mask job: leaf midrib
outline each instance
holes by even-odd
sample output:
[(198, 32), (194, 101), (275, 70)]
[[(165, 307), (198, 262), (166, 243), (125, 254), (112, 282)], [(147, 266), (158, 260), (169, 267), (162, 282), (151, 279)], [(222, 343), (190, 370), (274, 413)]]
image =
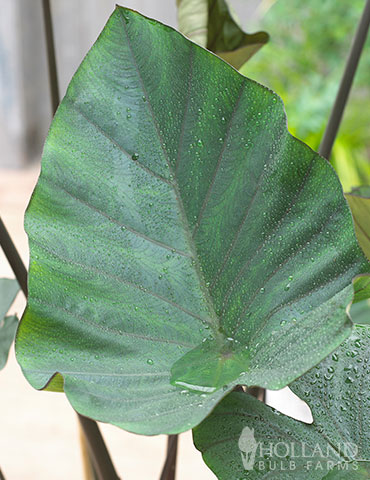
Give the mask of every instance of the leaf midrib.
[[(152, 118), (157, 135), (168, 169), (174, 180), (172, 184), (179, 209), (181, 217), (181, 222), (183, 226), (194, 263), (194, 265), (204, 298), (208, 307), (210, 315), (207, 322), (216, 333), (219, 331), (219, 320), (214, 308), (212, 299), (209, 293), (203, 276), (201, 270), (196, 248), (192, 237), (180, 192), (176, 181), (176, 177), (170, 162), (167, 151), (164, 146), (163, 139), (158, 126), (157, 120), (154, 114), (149, 95), (147, 91), (134, 53), (124, 17), (121, 9), (120, 11), (119, 9), (121, 21), (132, 60), (140, 82), (143, 93), (147, 99), (146, 104)], [(190, 44), (192, 49), (198, 47), (194, 44)], [(185, 108), (185, 114), (188, 112)]]

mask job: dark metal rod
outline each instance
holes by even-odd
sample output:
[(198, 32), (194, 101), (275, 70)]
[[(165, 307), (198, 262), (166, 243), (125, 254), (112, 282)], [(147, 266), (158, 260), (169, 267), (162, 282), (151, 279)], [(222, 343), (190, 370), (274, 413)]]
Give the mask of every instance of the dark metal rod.
[(54, 115), (57, 109), (60, 102), (59, 93), (59, 87), (57, 73), (56, 59), (54, 41), (53, 28), (51, 12), (50, 1), (48, 0), (43, 0), (43, 8), (44, 24), (46, 40), (46, 44), (48, 60), (48, 66), (50, 89), (51, 103), (52, 111), (52, 115)]
[(1, 218), (0, 219), (0, 244), (21, 288), (27, 298), (28, 291), (27, 280), (27, 271), (21, 258), (11, 239), (11, 238)]
[(355, 35), (347, 61), (343, 75), (334, 104), (323, 138), (320, 145), (319, 152), (324, 158), (329, 159), (334, 142), (337, 135), (347, 101), (363, 48), (368, 33), (370, 22), (370, 0), (367, 0)]
[(92, 461), (91, 460), (91, 455), (88, 445), (87, 447), (87, 442), (85, 432), (83, 431), (81, 423), (79, 425), (80, 441), (81, 453), (83, 466), (84, 478), (87, 480), (99, 480), (99, 479)]
[(258, 387), (249, 387), (246, 392), (253, 396), (259, 400), (264, 403), (266, 402), (266, 391), (264, 388)]
[(176, 465), (178, 445), (178, 435), (169, 435), (167, 442), (167, 454), (160, 478), (160, 480), (175, 480), (176, 474)]
[(90, 457), (93, 463), (94, 468), (98, 476), (99, 480), (119, 480), (119, 478), (112, 463), (106, 446), (97, 423), (91, 419), (78, 414), (79, 420), (87, 441), (87, 446), (90, 452)]
[(6, 480), (5, 477), (2, 472), (0, 468), (0, 480)]

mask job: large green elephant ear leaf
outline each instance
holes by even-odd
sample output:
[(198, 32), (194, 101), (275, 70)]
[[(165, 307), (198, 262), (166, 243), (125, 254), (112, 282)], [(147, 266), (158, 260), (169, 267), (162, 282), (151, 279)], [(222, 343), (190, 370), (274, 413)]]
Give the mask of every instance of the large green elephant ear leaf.
[(80, 413), (140, 433), (175, 433), (199, 424), (226, 393), (239, 383), (274, 388), (285, 386), (323, 359), (350, 334), (352, 325), (345, 311), (353, 296), (352, 278), (370, 269), (356, 241), (351, 215), (337, 178), (329, 163), (287, 132), (283, 103), (273, 92), (239, 74), (229, 65), (174, 30), (127, 9), (117, 8), (75, 75), (53, 121), (44, 150), (42, 172), (25, 217), (31, 252), (28, 305), (17, 334), (17, 357), (28, 380), (35, 388), (59, 389), (62, 378), (66, 395)]
[(14, 300), (19, 290), (19, 286), (16, 280), (4, 278), (0, 278), (0, 283), (0, 371), (5, 365), (7, 360), (10, 347), (14, 339), (16, 330), (18, 324), (18, 320), (16, 316), (11, 316), (5, 317)]
[(205, 461), (220, 480), (251, 479), (298, 480), (302, 479), (319, 480), (365, 480), (370, 478), (370, 364), (370, 326), (357, 325), (350, 337), (330, 356), (291, 385), (292, 390), (310, 406), (314, 420), (312, 424), (306, 424), (281, 414), (247, 394), (234, 392), (227, 396), (204, 422), (194, 429), (194, 443), (202, 453)]
[(244, 32), (238, 22), (234, 13), (226, 0), (177, 0), (178, 10), (178, 18), (179, 30), (195, 42), (213, 52), (238, 69), (258, 51), (262, 46), (268, 42), (270, 36), (265, 32), (259, 32), (252, 34), (248, 34)]

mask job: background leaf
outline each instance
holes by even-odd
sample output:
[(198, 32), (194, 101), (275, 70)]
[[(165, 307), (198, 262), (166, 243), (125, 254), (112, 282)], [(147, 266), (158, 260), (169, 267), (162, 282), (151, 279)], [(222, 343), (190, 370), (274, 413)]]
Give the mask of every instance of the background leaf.
[(368, 259), (370, 259), (370, 186), (355, 188), (351, 193), (346, 194), (346, 197), (351, 209), (354, 220), (355, 230), (359, 243)]
[(17, 281), (12, 279), (1, 278), (0, 281), (0, 371), (5, 365), (7, 360), (10, 347), (14, 339), (15, 333), (17, 326), (17, 317), (13, 316), (5, 317), (5, 316), (12, 304), (19, 290), (19, 287)]
[[(306, 424), (285, 416), (245, 393), (233, 392), (224, 399), (204, 422), (194, 429), (194, 443), (201, 452), (206, 463), (214, 472), (220, 480), (226, 480), (244, 478), (253, 479), (266, 478), (299, 480), (308, 478), (312, 480), (368, 479), (370, 470), (370, 404), (368, 395), (370, 384), (369, 368), (370, 344), (370, 326), (356, 326), (350, 338), (341, 345), (336, 351), (317, 366), (291, 385), (291, 390), (310, 405), (314, 420), (313, 424)], [(243, 468), (242, 458), (239, 446), (246, 450), (257, 446), (256, 455), (252, 462), (253, 470), (247, 471)], [(240, 440), (241, 434), (246, 427), (254, 430), (252, 435), (249, 429), (249, 443)], [(335, 467), (332, 472), (328, 472), (327, 466)], [(304, 442), (305, 456), (301, 454)], [(255, 445), (252, 439), (261, 444)], [(344, 470), (338, 469), (338, 463)], [(311, 468), (306, 469), (311, 461)], [(294, 468), (290, 467), (293, 460)]]
[(60, 379), (64, 377), (64, 392), (79, 413), (140, 433), (174, 433), (191, 428), (205, 418), (218, 401), (238, 383), (281, 389), (316, 364), (350, 334), (352, 325), (345, 311), (353, 295), (352, 278), (370, 269), (356, 241), (351, 216), (338, 180), (328, 163), (288, 133), (283, 105), (274, 93), (242, 76), (223, 61), (188, 40), (174, 30), (126, 9), (118, 8), (75, 75), (53, 121), (44, 150), (42, 172), (25, 217), (31, 253), (28, 305), (17, 335), (17, 357), (28, 380), (35, 387), (61, 390)]
[(354, 279), (354, 295), (353, 302), (354, 304), (363, 300), (370, 298), (370, 277), (366, 275), (360, 275)]
[[(284, 102), (289, 122), (289, 130), (315, 150), (318, 150), (329, 116), (343, 71), (349, 48), (364, 7), (364, 0), (344, 0), (340, 2), (332, 2), (291, 0), (275, 2), (265, 15), (261, 15), (266, 1), (259, 4), (260, 15), (258, 21), (250, 28), (267, 30), (273, 40), (248, 62), (242, 72), (273, 90), (281, 96)], [(330, 159), (340, 179), (345, 191), (350, 191), (354, 186), (370, 184), (370, 164), (369, 160), (370, 138), (368, 132), (368, 114), (370, 107), (370, 35), (364, 49), (351, 93), (351, 100), (346, 108)], [(318, 21), (318, 12), (324, 21)]]
[(4, 318), (0, 321), (0, 370), (5, 367), (7, 360), (10, 348), (14, 340), (17, 327), (18, 323), (18, 318), (14, 315), (12, 316), (8, 316)]
[(243, 31), (238, 22), (234, 13), (228, 3), (224, 0), (177, 0), (178, 10), (178, 18), (179, 30), (192, 40), (211, 51), (215, 53), (233, 66), (238, 69), (262, 47), (269, 39), (267, 32), (259, 32), (252, 34), (248, 34)]
[(351, 318), (354, 323), (359, 324), (366, 324), (370, 325), (370, 300), (366, 299), (351, 306), (350, 313)]

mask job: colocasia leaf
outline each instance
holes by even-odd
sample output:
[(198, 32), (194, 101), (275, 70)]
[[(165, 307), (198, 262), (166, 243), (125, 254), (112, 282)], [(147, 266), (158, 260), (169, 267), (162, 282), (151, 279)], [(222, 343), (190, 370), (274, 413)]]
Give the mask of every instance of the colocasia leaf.
[(292, 390), (311, 406), (314, 422), (306, 424), (283, 415), (244, 393), (232, 393), (223, 400), (206, 420), (194, 430), (194, 441), (197, 448), (202, 452), (204, 460), (220, 480), (244, 479), (304, 480), (368, 480), (370, 473), (370, 403), (369, 399), (370, 379), (370, 326), (358, 326), (354, 330), (350, 338), (321, 363), (291, 385)]
[(238, 69), (258, 51), (262, 46), (268, 42), (270, 36), (265, 32), (259, 32), (252, 34), (248, 34), (243, 31), (229, 5), (226, 0), (177, 0), (179, 30), (192, 40), (216, 54)]
[(352, 277), (369, 272), (369, 266), (357, 243), (350, 213), (337, 177), (328, 162), (288, 133), (283, 103), (273, 92), (239, 74), (228, 64), (170, 28), (119, 6), (75, 75), (53, 121), (44, 150), (42, 172), (25, 217), (31, 252), (28, 305), (17, 335), (17, 357), (29, 382), (36, 388), (62, 389), (78, 412), (141, 434), (174, 433), (189, 429), (203, 420), (226, 393), (239, 383), (281, 389), (315, 365), (350, 335), (352, 324), (345, 311), (353, 296)]

